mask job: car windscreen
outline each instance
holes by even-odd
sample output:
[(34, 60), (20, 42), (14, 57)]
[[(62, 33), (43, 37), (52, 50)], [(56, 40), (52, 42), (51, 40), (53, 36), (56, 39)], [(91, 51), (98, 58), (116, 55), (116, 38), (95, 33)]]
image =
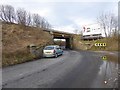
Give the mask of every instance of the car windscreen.
[(53, 50), (55, 48), (53, 47), (45, 47), (44, 50)]

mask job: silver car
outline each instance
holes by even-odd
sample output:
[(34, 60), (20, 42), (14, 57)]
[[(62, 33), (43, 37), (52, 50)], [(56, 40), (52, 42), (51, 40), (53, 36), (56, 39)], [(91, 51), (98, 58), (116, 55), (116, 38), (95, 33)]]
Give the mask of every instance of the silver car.
[(58, 57), (58, 55), (62, 55), (63, 54), (63, 50), (61, 49), (59, 45), (49, 45), (51, 46), (46, 46), (43, 50), (43, 57)]

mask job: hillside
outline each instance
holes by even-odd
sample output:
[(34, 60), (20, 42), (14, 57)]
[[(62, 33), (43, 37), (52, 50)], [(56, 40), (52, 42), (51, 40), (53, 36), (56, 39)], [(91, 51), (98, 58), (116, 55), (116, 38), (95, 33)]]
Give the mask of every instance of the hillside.
[(85, 45), (82, 41), (80, 37), (82, 36), (80, 35), (73, 35), (73, 49), (78, 50), (87, 50), (87, 45)]
[(18, 63), (27, 62), (25, 61), (32, 60), (34, 58), (36, 58), (36, 56), (32, 55), (30, 52), (29, 45), (34, 45), (38, 48), (39, 48), (48, 44), (53, 44), (51, 35), (47, 32), (46, 32), (39, 28), (33, 27), (23, 26), (15, 24), (2, 23), (2, 54), (3, 52), (2, 57), (3, 57), (2, 60), (2, 64), (3, 66), (12, 65)]
[[(93, 41), (93, 45), (90, 49), (89, 47), (89, 50), (100, 51), (118, 51), (118, 47), (119, 43), (118, 45), (119, 39), (118, 37), (108, 37), (110, 38), (105, 38), (97, 40), (94, 42)], [(94, 44), (97, 43), (106, 43), (106, 47), (96, 47)]]
[[(73, 45), (74, 49), (83, 50), (99, 51), (118, 51), (119, 48), (118, 47), (119, 44), (117, 43), (120, 41), (120, 37), (119, 39), (117, 36), (105, 38), (100, 39), (96, 40), (82, 40), (80, 39), (81, 35), (74, 35), (73, 43), (75, 44), (73, 44), (74, 46)], [(95, 43), (106, 43), (106, 47), (97, 47), (96, 48)]]

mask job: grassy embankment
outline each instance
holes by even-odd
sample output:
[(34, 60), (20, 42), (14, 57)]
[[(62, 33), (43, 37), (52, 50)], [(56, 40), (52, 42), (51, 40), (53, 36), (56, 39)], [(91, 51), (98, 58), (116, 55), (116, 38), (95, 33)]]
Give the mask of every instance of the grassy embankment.
[(39, 51), (41, 55), (42, 53), (42, 52), (40, 48), (41, 48), (46, 45), (52, 43), (52, 39), (51, 35), (47, 32), (44, 32), (42, 29), (34, 27), (23, 26), (15, 24), (12, 24), (2, 23), (2, 64), (3, 68), (5, 66), (17, 64), (33, 60), (36, 58), (39, 58), (40, 55), (38, 56), (35, 55), (30, 53), (30, 48), (27, 47), (32, 44), (33, 44), (37, 46), (37, 49), (39, 49), (37, 52)]
[[(105, 38), (97, 40), (93, 40), (89, 41), (90, 40), (86, 41), (80, 39), (80, 35), (77, 35), (76, 37), (76, 41), (79, 42), (75, 44), (78, 44), (79, 49), (83, 50), (95, 51), (108, 51), (109, 52), (118, 51), (119, 50), (118, 46), (119, 48), (118, 44), (119, 46), (118, 42), (120, 41), (120, 38), (114, 36), (114, 37)], [(118, 56), (117, 56), (113, 54), (106, 53), (105, 55), (107, 56), (108, 60), (112, 61), (113, 62), (118, 62)], [(106, 47), (97, 47), (96, 48), (95, 43), (106, 43)], [(84, 50), (82, 46), (82, 48), (80, 48), (81, 45), (84, 46), (84, 48)]]
[[(105, 38), (94, 41), (96, 42), (92, 44), (94, 45), (88, 50), (99, 51), (118, 51), (118, 44), (119, 38), (117, 37), (108, 37), (110, 38)], [(96, 47), (94, 44), (97, 43), (106, 43), (106, 47)]]
[[(107, 60), (117, 63), (118, 63), (118, 55), (110, 54), (109, 52), (115, 52), (115, 51), (118, 52), (119, 50), (118, 46), (119, 47), (118, 41), (119, 43), (120, 39), (120, 38), (114, 36), (114, 37), (105, 38), (97, 40), (96, 41), (93, 45), (89, 50), (96, 51), (108, 51), (108, 53), (105, 54), (105, 55), (107, 58)], [(106, 43), (106, 47), (96, 47), (94, 44), (97, 43)]]

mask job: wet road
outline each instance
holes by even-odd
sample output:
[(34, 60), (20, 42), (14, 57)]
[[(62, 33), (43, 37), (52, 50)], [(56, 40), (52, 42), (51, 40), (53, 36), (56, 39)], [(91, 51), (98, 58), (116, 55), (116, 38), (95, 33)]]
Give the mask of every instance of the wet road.
[[(3, 88), (113, 88), (115, 85), (115, 80), (117, 76), (117, 65), (113, 63), (107, 63), (107, 62), (102, 60), (101, 57), (101, 56), (105, 55), (103, 53), (99, 53), (87, 51), (77, 51), (67, 50), (69, 51), (64, 51), (64, 55), (60, 56), (57, 58), (45, 58), (30, 62), (9, 67), (3, 69), (3, 74), (2, 72), (3, 78)], [(106, 79), (107, 83), (105, 84), (104, 82)], [(107, 64), (107, 69), (106, 67)]]

